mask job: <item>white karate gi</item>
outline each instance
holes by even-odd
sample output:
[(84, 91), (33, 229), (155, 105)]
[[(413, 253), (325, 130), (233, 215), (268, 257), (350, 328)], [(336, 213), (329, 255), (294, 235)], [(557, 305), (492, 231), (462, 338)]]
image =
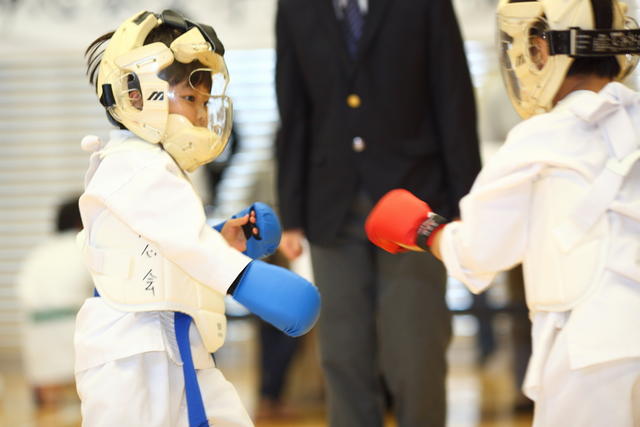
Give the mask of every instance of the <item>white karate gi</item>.
[[(445, 227), (441, 239), (441, 252), (449, 274), (463, 282), (474, 292), (481, 292), (489, 285), (496, 273), (523, 262), (527, 300), (533, 324), (533, 351), (524, 385), (524, 392), (536, 402), (534, 426), (640, 426), (640, 269), (640, 228), (633, 234), (619, 238), (629, 245), (630, 253), (613, 255), (623, 256), (636, 281), (580, 260), (580, 246), (565, 257), (551, 256), (557, 243), (553, 230), (567, 218), (590, 187), (584, 176), (592, 180), (602, 171), (611, 154), (599, 127), (601, 118), (585, 121), (574, 114), (574, 109), (608, 110), (626, 109), (634, 123), (632, 128), (613, 129), (610, 139), (623, 132), (638, 134), (640, 127), (640, 95), (617, 83), (610, 83), (598, 94), (586, 91), (577, 91), (570, 94), (549, 113), (534, 117), (518, 125), (511, 131), (505, 144), (483, 169), (470, 192), (461, 202), (461, 220)], [(575, 307), (545, 306), (542, 295), (561, 291), (563, 284), (589, 283), (595, 274), (600, 274), (597, 286), (589, 290)], [(612, 254), (601, 252), (600, 260), (610, 259)], [(640, 187), (640, 178), (632, 181)]]
[(25, 314), (22, 345), (25, 373), (30, 383), (35, 386), (41, 386), (72, 383), (74, 379), (74, 351), (73, 340), (76, 314), (85, 299), (93, 294), (91, 278), (82, 260), (80, 251), (76, 244), (76, 231), (66, 231), (52, 236), (36, 247), (26, 256), (17, 279), (17, 293)]
[[(102, 214), (114, 215), (160, 249), (162, 254), (199, 282), (223, 294), (251, 259), (228, 247), (221, 235), (206, 224), (202, 203), (187, 179), (170, 156), (158, 145), (145, 145), (145, 149), (135, 149), (142, 144), (148, 144), (127, 131), (113, 131), (107, 147), (95, 146), (91, 159), (85, 182), (85, 191), (79, 202), (85, 230), (91, 230), (95, 219)], [(187, 412), (182, 364), (176, 341), (173, 312), (122, 312), (111, 307), (104, 298), (88, 298), (78, 314), (76, 328), (76, 379), (78, 392), (82, 401), (83, 426), (188, 426)], [(191, 349), (207, 416), (211, 424), (217, 427), (246, 426), (253, 425), (234, 388), (214, 365), (211, 355), (206, 350), (193, 323), (190, 330)]]

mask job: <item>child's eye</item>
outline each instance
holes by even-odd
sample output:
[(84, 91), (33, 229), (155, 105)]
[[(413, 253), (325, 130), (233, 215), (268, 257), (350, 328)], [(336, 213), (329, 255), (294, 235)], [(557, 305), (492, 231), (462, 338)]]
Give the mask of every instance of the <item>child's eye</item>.
[(195, 96), (191, 95), (186, 95), (182, 97), (184, 98), (182, 99), (184, 99), (190, 102), (195, 102), (196, 100)]

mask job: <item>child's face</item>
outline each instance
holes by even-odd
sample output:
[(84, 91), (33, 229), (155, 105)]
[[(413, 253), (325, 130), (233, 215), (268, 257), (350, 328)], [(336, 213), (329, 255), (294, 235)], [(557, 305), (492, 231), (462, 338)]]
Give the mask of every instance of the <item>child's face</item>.
[(187, 80), (171, 87), (173, 96), (169, 96), (169, 114), (179, 114), (187, 118), (194, 126), (203, 127), (207, 127), (208, 123), (208, 108), (207, 104), (209, 100), (209, 96), (203, 94), (209, 91), (204, 87), (198, 87), (198, 90), (191, 87)]

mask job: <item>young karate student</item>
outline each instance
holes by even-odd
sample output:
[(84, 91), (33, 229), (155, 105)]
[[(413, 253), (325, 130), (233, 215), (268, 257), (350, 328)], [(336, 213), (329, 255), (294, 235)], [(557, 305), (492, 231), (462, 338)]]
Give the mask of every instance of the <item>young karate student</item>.
[(16, 279), (17, 296), (25, 315), (22, 331), (22, 348), (24, 371), (39, 409), (54, 409), (62, 407), (74, 391), (74, 343), (75, 317), (84, 300), (93, 293), (93, 285), (76, 244), (76, 235), (82, 226), (78, 204), (78, 196), (74, 195), (63, 201), (57, 208), (54, 232), (30, 251), (25, 258)]
[[(224, 296), (229, 293), (254, 313), (294, 337), (311, 329), (319, 311), (319, 294), (313, 285), (291, 272), (255, 259), (275, 251), (281, 236), (278, 218), (265, 204), (255, 204), (214, 229), (207, 226), (202, 203), (185, 174), (214, 159), (224, 148), (231, 128), (231, 103), (225, 94), (228, 78), (223, 55), (225, 49), (211, 27), (192, 21), (168, 9), (160, 14), (142, 10), (123, 23), (116, 31), (96, 39), (87, 50), (88, 73), (110, 121), (120, 128), (105, 145), (94, 137), (83, 139), (83, 147), (93, 152), (79, 204), (85, 229), (77, 238), (96, 287), (96, 297), (86, 300), (78, 315), (75, 340), (77, 389), (82, 401), (83, 426), (206, 426), (249, 426), (253, 425), (233, 386), (225, 380), (209, 355), (223, 345), (226, 327)], [(250, 229), (247, 241), (242, 227)]]
[(371, 241), (388, 251), (429, 250), (444, 262), (450, 275), (464, 282), (476, 294), (488, 288), (496, 273), (522, 262), (524, 268), (526, 297), (533, 325), (533, 348), (523, 391), (535, 401), (534, 426), (607, 426), (628, 427), (640, 425), (640, 221), (640, 95), (618, 82), (636, 65), (631, 55), (640, 53), (639, 33), (633, 21), (625, 18), (626, 6), (617, 0), (571, 0), (501, 1), (498, 6), (501, 63), (506, 87), (516, 109), (525, 120), (512, 129), (503, 148), (484, 166), (469, 194), (461, 200), (461, 220), (447, 223), (423, 202), (401, 188), (384, 195), (367, 219), (366, 230)]

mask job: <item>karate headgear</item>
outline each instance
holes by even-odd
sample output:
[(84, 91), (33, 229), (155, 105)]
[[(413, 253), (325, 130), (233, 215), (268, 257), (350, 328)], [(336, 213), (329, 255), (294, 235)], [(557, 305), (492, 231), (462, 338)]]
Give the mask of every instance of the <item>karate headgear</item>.
[[(224, 150), (231, 131), (232, 121), (232, 108), (230, 99), (225, 94), (229, 78), (224, 58), (224, 48), (211, 27), (193, 22), (170, 10), (166, 10), (159, 14), (143, 11), (134, 15), (123, 23), (112, 36), (102, 57), (98, 73), (97, 88), (100, 101), (114, 119), (141, 138), (152, 143), (162, 143), (164, 148), (184, 170), (191, 171), (215, 158)], [(189, 64), (186, 68), (190, 73), (184, 78), (192, 88), (208, 98), (208, 122), (206, 127), (191, 123), (185, 116), (169, 113), (169, 98), (175, 95), (167, 79), (167, 68), (175, 62)], [(160, 42), (142, 45), (152, 30), (161, 25), (183, 32), (168, 46)]]
[[(612, 0), (613, 11), (613, 20), (611, 28), (603, 29), (595, 29), (595, 21), (591, 0), (544, 0), (509, 3), (509, 0), (500, 0), (497, 11), (498, 46), (503, 78), (510, 98), (518, 114), (523, 118), (551, 110), (553, 100), (575, 58), (580, 57), (610, 57), (615, 55), (619, 63), (621, 72), (616, 77), (619, 81), (631, 72), (637, 63), (637, 57), (630, 55), (640, 53), (640, 33), (634, 20), (625, 16), (627, 5), (616, 0)], [(549, 45), (549, 55), (544, 63), (538, 44), (533, 41), (537, 38), (543, 38)]]

